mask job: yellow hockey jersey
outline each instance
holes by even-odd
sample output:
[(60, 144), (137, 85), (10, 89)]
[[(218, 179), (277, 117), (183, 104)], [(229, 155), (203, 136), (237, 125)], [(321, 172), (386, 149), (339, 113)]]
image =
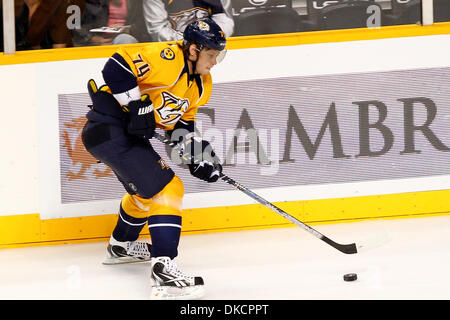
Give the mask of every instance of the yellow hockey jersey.
[(166, 130), (171, 130), (178, 120), (191, 121), (195, 121), (195, 117), (198, 107), (206, 104), (211, 96), (212, 88), (212, 80), (210, 74), (197, 76), (189, 78), (188, 66), (183, 54), (181, 46), (174, 44), (170, 45), (166, 43), (153, 43), (144, 47), (123, 47), (116, 52), (125, 59), (136, 77), (138, 85), (142, 94), (148, 94), (153, 104), (157, 127)]

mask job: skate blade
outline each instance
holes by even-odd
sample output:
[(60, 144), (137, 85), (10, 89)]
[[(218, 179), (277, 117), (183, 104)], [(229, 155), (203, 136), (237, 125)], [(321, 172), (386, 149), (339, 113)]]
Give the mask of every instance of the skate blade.
[(158, 286), (152, 287), (152, 291), (151, 294), (150, 299), (155, 300), (194, 300), (199, 299), (203, 297), (205, 293), (204, 286), (202, 285), (198, 285), (196, 286), (192, 286), (180, 288), (168, 286)]
[(117, 257), (119, 258), (111, 257), (107, 256), (102, 263), (102, 264), (107, 265), (126, 264), (131, 263), (135, 263), (148, 262), (152, 259), (139, 259), (131, 257)]

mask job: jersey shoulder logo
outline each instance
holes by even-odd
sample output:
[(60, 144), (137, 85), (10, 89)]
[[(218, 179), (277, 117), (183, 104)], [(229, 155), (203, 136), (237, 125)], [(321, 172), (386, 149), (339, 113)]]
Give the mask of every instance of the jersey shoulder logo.
[(175, 58), (175, 54), (172, 49), (168, 48), (166, 48), (162, 50), (160, 56), (164, 59), (169, 60), (173, 60)]
[(155, 108), (161, 120), (161, 124), (166, 125), (171, 125), (176, 123), (181, 116), (185, 113), (189, 106), (189, 99), (182, 99), (171, 94), (163, 90), (162, 95), (162, 104), (157, 108)]

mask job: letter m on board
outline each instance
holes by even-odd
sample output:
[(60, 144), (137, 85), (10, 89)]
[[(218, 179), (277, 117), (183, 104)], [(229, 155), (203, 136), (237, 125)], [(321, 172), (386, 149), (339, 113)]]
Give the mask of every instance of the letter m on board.
[(137, 77), (143, 77), (149, 70), (150, 72), (150, 68), (148, 63), (144, 61), (140, 53), (137, 54), (138, 59), (133, 60), (133, 62), (137, 69), (138, 73)]

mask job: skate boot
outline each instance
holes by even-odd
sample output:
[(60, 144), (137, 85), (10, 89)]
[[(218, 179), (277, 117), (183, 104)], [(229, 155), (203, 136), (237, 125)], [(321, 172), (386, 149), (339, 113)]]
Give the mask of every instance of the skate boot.
[(107, 255), (103, 263), (103, 264), (107, 265), (138, 262), (150, 261), (151, 257), (151, 244), (143, 241), (131, 241), (121, 242), (116, 240), (111, 236), (107, 249)]
[(152, 267), (151, 272), (152, 288), (151, 299), (166, 300), (188, 300), (201, 298), (204, 294), (204, 283), (201, 277), (188, 276), (179, 271), (175, 261), (167, 257), (157, 257), (152, 259)]

